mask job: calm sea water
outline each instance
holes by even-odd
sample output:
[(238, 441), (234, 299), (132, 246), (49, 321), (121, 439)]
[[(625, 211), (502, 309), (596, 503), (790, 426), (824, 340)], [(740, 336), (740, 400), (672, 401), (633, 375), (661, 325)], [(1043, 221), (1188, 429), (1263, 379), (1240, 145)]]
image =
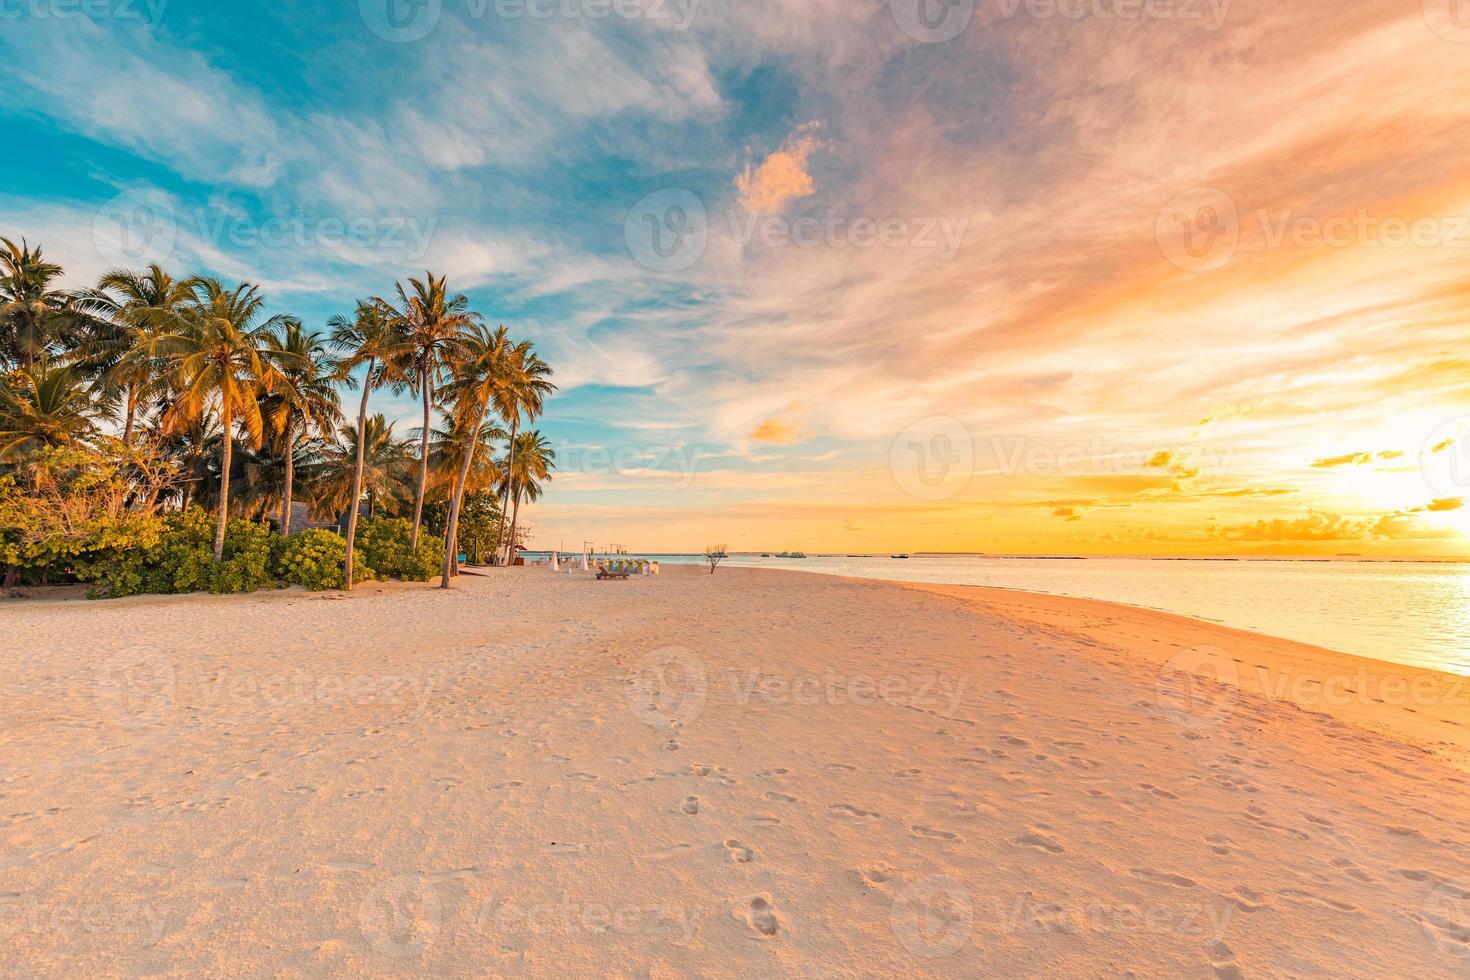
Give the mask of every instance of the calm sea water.
[[(1470, 564), (1405, 562), (1160, 560), (1121, 558), (1059, 560), (973, 556), (917, 556), (910, 559), (817, 557), (800, 560), (731, 556), (727, 564), (902, 581), (998, 587), (1111, 601), (1184, 615), (1364, 656), (1470, 675)], [(661, 561), (693, 561), (697, 558), (670, 556)]]

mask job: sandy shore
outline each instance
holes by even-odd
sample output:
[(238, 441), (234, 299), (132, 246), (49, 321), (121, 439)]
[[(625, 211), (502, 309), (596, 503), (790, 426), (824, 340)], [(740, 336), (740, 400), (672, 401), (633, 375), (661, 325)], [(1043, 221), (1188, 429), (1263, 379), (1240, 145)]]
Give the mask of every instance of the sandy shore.
[(463, 578), (457, 590), (378, 585), (346, 597), (299, 594), (0, 604), (7, 653), (0, 660), (0, 975), (319, 975), (323, 973), (548, 976), (1470, 976), (1470, 688), (1455, 679), (1110, 604), (976, 589), (918, 588), (771, 571), (667, 569), (663, 577), (607, 584), (528, 568)]

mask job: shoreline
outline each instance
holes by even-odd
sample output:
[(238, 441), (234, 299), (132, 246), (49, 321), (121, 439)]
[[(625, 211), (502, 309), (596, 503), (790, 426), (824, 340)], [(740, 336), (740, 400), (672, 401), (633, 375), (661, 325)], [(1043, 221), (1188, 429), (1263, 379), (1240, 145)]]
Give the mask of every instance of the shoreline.
[(530, 566), (461, 579), (454, 590), (395, 583), (356, 591), (11, 603), (5, 614), (16, 654), (0, 660), (0, 694), (11, 722), (0, 735), (0, 852), (9, 892), (0, 898), (0, 960), (29, 974), (146, 973), (633, 975), (803, 974), (841, 965), (853, 974), (1004, 975), (1394, 975), (1408, 961), (1422, 977), (1459, 977), (1470, 958), (1470, 829), (1461, 815), (1470, 777), (1428, 746), (1165, 666), (1192, 646), (1217, 646), (1225, 657), (1175, 666), (1281, 665), (1344, 672), (1349, 658), (1185, 618), (1094, 601), (733, 567), (603, 583)]
[[(995, 614), (1020, 617), (1045, 627), (1063, 629), (1094, 640), (1100, 640), (1171, 671), (1197, 671), (1250, 694), (1323, 714), (1426, 750), (1460, 770), (1470, 774), (1470, 677), (1353, 654), (1179, 614), (1125, 603), (1004, 588), (942, 585), (891, 581), (892, 585), (937, 595), (950, 596)], [(1119, 611), (1134, 617), (1120, 619)], [(1142, 627), (1142, 633), (1123, 632)]]

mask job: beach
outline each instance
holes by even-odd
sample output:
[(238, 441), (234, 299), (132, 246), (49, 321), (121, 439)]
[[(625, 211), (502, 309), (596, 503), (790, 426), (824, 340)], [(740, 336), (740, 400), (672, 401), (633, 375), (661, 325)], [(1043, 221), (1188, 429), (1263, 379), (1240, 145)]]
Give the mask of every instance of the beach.
[(1467, 976), (1470, 961), (1470, 681), (1121, 605), (987, 589), (892, 584), (769, 570), (676, 568), (618, 583), (527, 567), (466, 574), (452, 588), (370, 583), (349, 595), (286, 590), (243, 596), (144, 597), (104, 602), (34, 598), (0, 604), (7, 653), (0, 661), (0, 971), (8, 975), (249, 975), (762, 976)]

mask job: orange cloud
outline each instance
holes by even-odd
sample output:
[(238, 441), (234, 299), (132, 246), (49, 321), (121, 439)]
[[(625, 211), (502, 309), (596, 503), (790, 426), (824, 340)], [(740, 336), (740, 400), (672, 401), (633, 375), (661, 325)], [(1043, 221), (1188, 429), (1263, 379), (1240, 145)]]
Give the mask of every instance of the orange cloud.
[(749, 434), (749, 438), (757, 442), (774, 445), (792, 445), (798, 441), (799, 435), (795, 426), (788, 422), (772, 418), (764, 421), (754, 430)]
[(798, 129), (779, 150), (769, 155), (761, 165), (753, 170), (749, 167), (736, 178), (735, 184), (740, 193), (740, 202), (747, 210), (778, 214), (789, 202), (813, 194), (814, 184), (808, 170), (809, 158), (819, 145), (818, 140), (810, 134), (818, 125), (813, 123)]
[(1405, 454), (1400, 451), (1381, 451), (1376, 453), (1370, 452), (1360, 452), (1325, 458), (1316, 460), (1311, 464), (1313, 468), (1333, 468), (1348, 465), (1364, 465), (1377, 461), (1386, 461), (1400, 458)]

